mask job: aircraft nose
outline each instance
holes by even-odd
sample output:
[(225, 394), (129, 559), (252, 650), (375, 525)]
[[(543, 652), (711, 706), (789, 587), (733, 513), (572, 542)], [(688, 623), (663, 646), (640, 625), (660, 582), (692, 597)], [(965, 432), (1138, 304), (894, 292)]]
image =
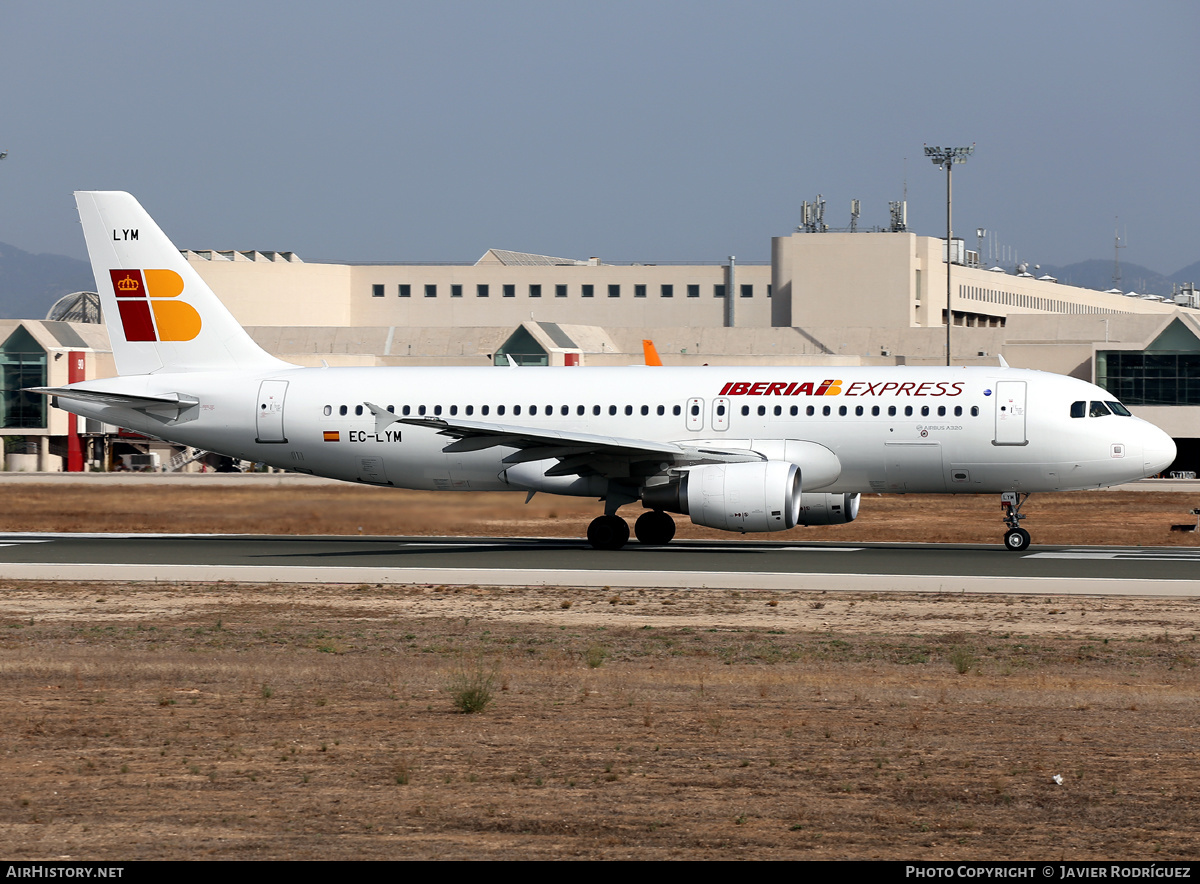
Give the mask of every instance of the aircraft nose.
[(1158, 428), (1150, 425), (1148, 435), (1143, 447), (1144, 455), (1144, 466), (1146, 475), (1155, 475), (1165, 470), (1174, 462), (1177, 452), (1176, 445), (1170, 436)]

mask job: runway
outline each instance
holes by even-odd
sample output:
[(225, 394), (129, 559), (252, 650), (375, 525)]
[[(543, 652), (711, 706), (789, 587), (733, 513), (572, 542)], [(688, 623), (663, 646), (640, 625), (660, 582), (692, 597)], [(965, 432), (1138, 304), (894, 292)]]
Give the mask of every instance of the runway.
[(331, 583), (690, 588), (731, 588), (753, 590), (966, 592), (1190, 597), (1200, 595), (1200, 549), (1172, 547), (1034, 547), (1016, 554), (999, 546), (887, 544), (806, 544), (754, 541), (681, 541), (657, 548), (632, 543), (620, 551), (596, 551), (579, 540), (556, 538), (350, 537), (215, 535), (0, 534), (0, 579), (184, 582)]

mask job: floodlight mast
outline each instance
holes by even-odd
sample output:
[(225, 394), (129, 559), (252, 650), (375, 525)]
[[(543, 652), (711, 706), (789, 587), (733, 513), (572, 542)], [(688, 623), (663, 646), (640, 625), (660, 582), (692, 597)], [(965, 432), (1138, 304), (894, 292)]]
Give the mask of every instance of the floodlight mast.
[(947, 225), (946, 248), (947, 285), (946, 292), (946, 366), (951, 365), (951, 331), (952, 321), (951, 298), (952, 229), (951, 220), (951, 171), (953, 165), (965, 163), (968, 157), (974, 153), (975, 146), (946, 148), (938, 147), (931, 147), (926, 144), (924, 148), (925, 155), (930, 158), (934, 165), (945, 168), (947, 177)]

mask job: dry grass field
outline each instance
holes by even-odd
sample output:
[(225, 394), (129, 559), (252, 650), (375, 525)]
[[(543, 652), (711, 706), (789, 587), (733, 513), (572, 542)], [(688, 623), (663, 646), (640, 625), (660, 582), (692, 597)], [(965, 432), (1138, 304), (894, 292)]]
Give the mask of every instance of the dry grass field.
[[(1200, 852), (1194, 797), (1200, 784), (1196, 721), (1200, 696), (1199, 600), (717, 591), (532, 589), (516, 587), (61, 584), (5, 581), (0, 571), (0, 772), (0, 854), (12, 859), (267, 858), (285, 859), (582, 858), (1192, 859)], [(347, 533), (580, 534), (595, 504), (491, 497), (453, 499), (358, 488), (184, 489), (9, 486), (0, 529)], [(1028, 522), (1037, 542), (1196, 543), (1167, 529), (1195, 504), (1182, 495), (1100, 493), (1033, 498)], [(805, 538), (998, 540), (1001, 528), (995, 499), (866, 498), (859, 523), (796, 533)], [(477, 714), (458, 711), (475, 698), (489, 701)]]
[[(595, 500), (538, 495), (526, 506), (523, 493), (416, 492), (345, 484), (251, 486), (155, 485), (150, 480), (144, 485), (4, 485), (4, 506), (0, 508), (0, 531), (80, 531), (305, 534), (584, 536), (588, 522), (603, 510)], [(1182, 493), (1097, 491), (1034, 495), (1023, 509), (1035, 544), (1196, 545), (1200, 537), (1170, 531), (1171, 524), (1196, 521), (1186, 512), (1200, 503), (1194, 496)], [(1000, 543), (1004, 532), (998, 495), (863, 495), (859, 518), (850, 525), (792, 529), (788, 534), (752, 535), (748, 537), (843, 542), (895, 541)], [(676, 516), (679, 538), (734, 538), (738, 535), (693, 526), (684, 516)], [(631, 523), (643, 509), (632, 504), (620, 511)]]

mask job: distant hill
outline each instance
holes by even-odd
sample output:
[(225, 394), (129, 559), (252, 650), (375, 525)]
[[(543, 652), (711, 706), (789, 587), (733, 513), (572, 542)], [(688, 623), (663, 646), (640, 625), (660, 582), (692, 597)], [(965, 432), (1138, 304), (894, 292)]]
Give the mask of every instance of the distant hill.
[(1188, 282), (1192, 282), (1200, 286), (1200, 260), (1172, 274), (1172, 278), (1179, 283)]
[(58, 297), (80, 290), (95, 291), (95, 283), (89, 262), (58, 255), (29, 253), (0, 242), (0, 318), (15, 319), (42, 319)]
[[(1037, 276), (1049, 273), (1061, 283), (1104, 291), (1113, 287), (1113, 261), (1094, 259), (1060, 267), (1044, 265), (1037, 271), (1029, 270)], [(1186, 275), (1182, 271), (1169, 277), (1140, 265), (1122, 263), (1120, 288), (1125, 292), (1135, 291), (1141, 294), (1154, 294), (1169, 296), (1172, 291), (1172, 284), (1200, 279), (1200, 274)], [(1200, 261), (1191, 267), (1200, 269)]]

